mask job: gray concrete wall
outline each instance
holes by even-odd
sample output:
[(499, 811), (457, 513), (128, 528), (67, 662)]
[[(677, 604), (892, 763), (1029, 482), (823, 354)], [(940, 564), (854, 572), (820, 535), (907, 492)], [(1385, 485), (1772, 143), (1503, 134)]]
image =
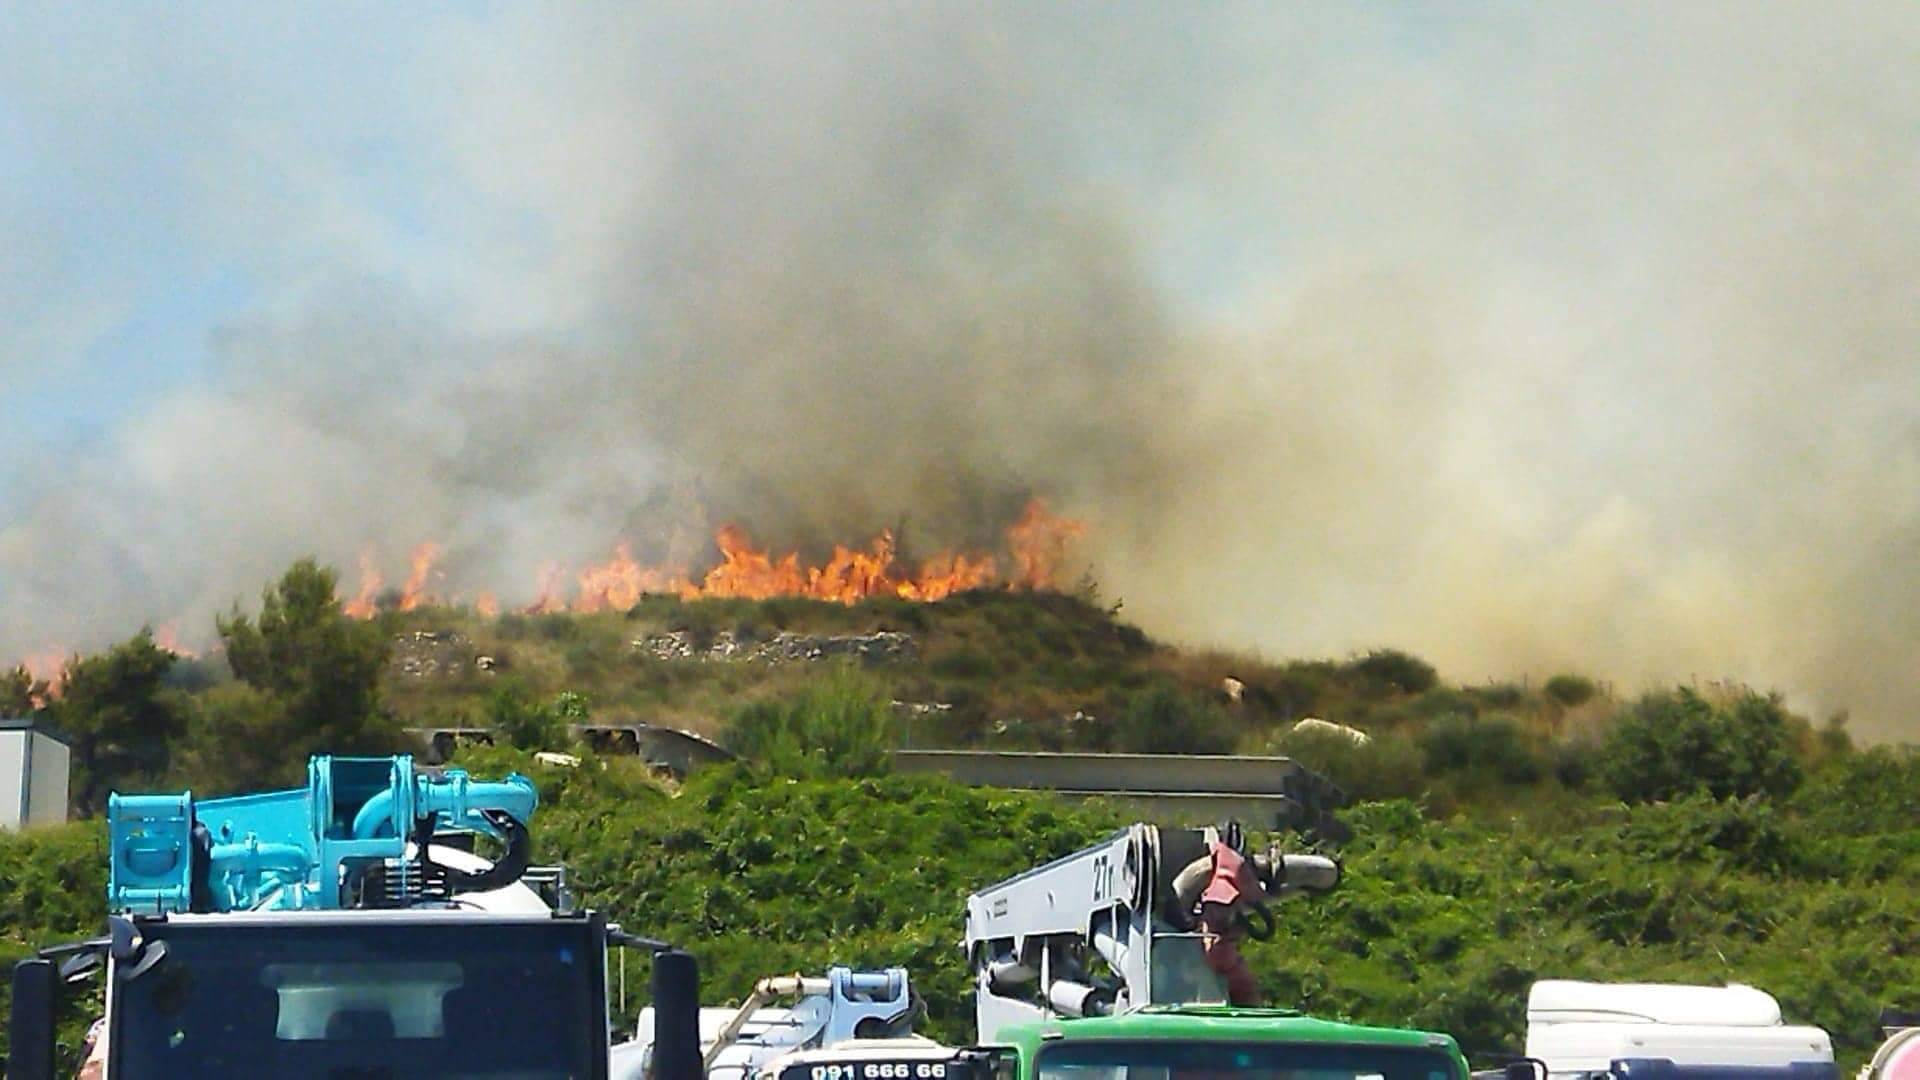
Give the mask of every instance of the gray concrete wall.
[(1144, 820), (1165, 825), (1204, 826), (1232, 819), (1254, 828), (1273, 829), (1296, 825), (1302, 821), (1301, 807), (1291, 800), (1281, 796), (1147, 792), (1083, 792), (1061, 791), (1061, 795), (1071, 798), (1100, 798)]
[(898, 750), (894, 755), (895, 770), (906, 772), (939, 772), (969, 784), (1014, 788), (1093, 792), (1133, 791), (1278, 796), (1293, 796), (1307, 779), (1304, 768), (1286, 757), (1206, 757), (1177, 755), (915, 750)]
[(31, 785), (28, 795), (28, 824), (57, 824), (67, 821), (70, 775), (70, 750), (64, 743), (37, 731), (31, 738)]

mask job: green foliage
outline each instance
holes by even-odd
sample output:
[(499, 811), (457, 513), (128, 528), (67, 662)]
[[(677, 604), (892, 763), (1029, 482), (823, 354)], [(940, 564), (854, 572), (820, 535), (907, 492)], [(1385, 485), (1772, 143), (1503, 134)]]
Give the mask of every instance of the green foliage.
[(1412, 737), (1399, 733), (1376, 735), (1363, 745), (1337, 732), (1294, 730), (1271, 742), (1268, 749), (1290, 757), (1336, 783), (1354, 800), (1363, 801), (1422, 797), (1428, 788), (1424, 757)]
[(833, 964), (908, 967), (930, 1010), (926, 1034), (962, 1042), (972, 1039), (972, 1010), (964, 959), (954, 944), (969, 891), (1095, 841), (1121, 822), (1098, 806), (1066, 806), (1045, 795), (971, 788), (927, 776), (766, 782), (752, 771), (728, 768), (699, 773), (676, 798), (651, 790), (593, 791), (595, 769), (528, 771), (542, 784), (542, 810), (535, 829), (541, 859), (565, 859), (582, 885), (587, 902), (615, 914), (629, 929), (681, 943), (696, 953), (708, 1001), (739, 1000), (759, 977), (778, 972), (823, 970)]
[(101, 654), (77, 659), (69, 665), (61, 695), (48, 712), (71, 748), (73, 772), (70, 789), (73, 806), (81, 815), (99, 812), (112, 788), (139, 780), (155, 780), (168, 771), (174, 743), (185, 731), (187, 710), (182, 695), (164, 685), (175, 656), (155, 644), (150, 631), (146, 630)]
[(305, 758), (292, 757), (287, 747), (304, 742), (281, 698), (243, 682), (227, 682), (195, 697), (190, 732), (178, 786), (191, 786), (197, 796), (215, 796), (304, 783)]
[(1524, 702), (1526, 695), (1524, 688), (1512, 682), (1498, 682), (1475, 688), (1472, 693), (1475, 699), (1485, 706), (1497, 709), (1514, 709)]
[(503, 680), (487, 698), (486, 724), (504, 744), (523, 750), (553, 749), (571, 743), (568, 725), (585, 722), (589, 716), (586, 699), (577, 693), (564, 692), (552, 701), (543, 703), (535, 700), (519, 680)]
[(1438, 684), (1438, 675), (1433, 666), (1409, 654), (1395, 649), (1376, 649), (1350, 662), (1346, 667), (1350, 673), (1371, 684), (1378, 692), (1414, 695), (1424, 693)]
[(1847, 713), (1842, 712), (1831, 715), (1814, 737), (1814, 749), (1818, 756), (1825, 758), (1849, 754), (1856, 748), (1847, 727), (1849, 717)]
[(1855, 838), (1827, 832), (1763, 799), (1727, 801), (1694, 796), (1663, 806), (1637, 806), (1617, 814), (1571, 814), (1556, 827), (1429, 820), (1409, 803), (1372, 804), (1348, 813), (1359, 839), (1346, 852), (1343, 887), (1328, 899), (1288, 906), (1274, 942), (1250, 946), (1249, 957), (1271, 999), (1337, 1017), (1432, 1027), (1452, 1033), (1474, 1055), (1516, 1050), (1523, 1040), (1525, 990), (1540, 977), (1754, 984), (1778, 995), (1789, 1018), (1830, 1029), (1843, 1061), (1857, 1065), (1874, 1042), (1877, 1010), (1920, 978), (1919, 832), (1910, 820), (1861, 823), (1875, 830)]
[(1482, 780), (1511, 784), (1531, 784), (1541, 779), (1544, 769), (1518, 725), (1510, 718), (1497, 716), (1481, 718), (1465, 715), (1451, 715), (1434, 720), (1419, 735), (1417, 741), (1428, 770), (1434, 773), (1469, 774)]
[(852, 667), (843, 667), (805, 685), (793, 699), (756, 702), (739, 710), (724, 735), (726, 747), (780, 775), (792, 777), (854, 777), (878, 775), (887, 769), (888, 753), (898, 738), (889, 698), (867, 676)]
[(1756, 794), (1786, 795), (1798, 785), (1802, 776), (1789, 717), (1778, 697), (1745, 693), (1729, 707), (1714, 704), (1689, 688), (1646, 694), (1618, 721), (1600, 749), (1597, 769), (1611, 791), (1625, 802), (1643, 802), (1670, 799), (1699, 791), (1721, 799)]
[(257, 621), (238, 611), (216, 621), (234, 676), (274, 698), (284, 711), (289, 739), (271, 775), (284, 776), (301, 768), (314, 751), (341, 754), (388, 752), (400, 746), (399, 733), (380, 709), (379, 680), (390, 650), (386, 633), (379, 623), (352, 619), (342, 613), (336, 595), (336, 574), (307, 558), (295, 563), (278, 582), (265, 590)]
[(1224, 754), (1233, 752), (1238, 738), (1237, 724), (1222, 707), (1205, 698), (1163, 681), (1129, 695), (1119, 716), (1112, 727), (1111, 749), (1121, 752), (1150, 753)]
[(1576, 737), (1552, 744), (1547, 751), (1548, 767), (1557, 783), (1568, 790), (1584, 790), (1592, 779), (1599, 750), (1597, 741), (1589, 737)]
[(1593, 698), (1597, 692), (1597, 687), (1593, 680), (1577, 674), (1565, 673), (1552, 676), (1544, 683), (1543, 691), (1546, 696), (1565, 707), (1571, 708), (1580, 706)]
[(1791, 802), (1797, 813), (1820, 829), (1839, 835), (1854, 836), (1899, 829), (1920, 818), (1920, 755), (1911, 750), (1879, 746), (1847, 755), (1829, 757), (1812, 771)]
[[(87, 939), (103, 932), (107, 861), (105, 829), (99, 820), (32, 829), (18, 833), (0, 830), (0, 969), (11, 973), (14, 963), (47, 945)], [(81, 1040), (91, 1017), (101, 1014), (101, 995), (97, 978), (90, 988), (63, 995), (58, 1027), (58, 1041), (64, 1069), (69, 1075), (78, 1068)], [(10, 1002), (10, 979), (0, 979), (0, 1015), (5, 1015)], [(7, 1033), (0, 1029), (0, 1058), (5, 1058)]]
[(38, 711), (41, 702), (46, 700), (48, 687), (44, 681), (38, 679), (23, 665), (19, 665), (10, 670), (0, 670), (0, 718), (18, 718), (28, 716)]

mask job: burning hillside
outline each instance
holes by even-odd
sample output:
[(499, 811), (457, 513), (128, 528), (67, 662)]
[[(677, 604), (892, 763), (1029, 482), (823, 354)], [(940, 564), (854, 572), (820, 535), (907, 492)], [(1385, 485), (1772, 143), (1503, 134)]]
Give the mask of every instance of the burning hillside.
[[(631, 544), (620, 542), (608, 560), (572, 570), (555, 561), (538, 567), (530, 600), (517, 609), (525, 613), (628, 611), (647, 595), (671, 595), (684, 599), (801, 597), (849, 604), (880, 596), (932, 603), (962, 591), (981, 588), (1055, 589), (1070, 543), (1087, 531), (1084, 522), (1055, 515), (1037, 498), (1005, 530), (1005, 552), (941, 552), (904, 566), (895, 534), (885, 529), (861, 546), (835, 545), (830, 556), (814, 565), (795, 550), (780, 554), (757, 544), (746, 529), (734, 523), (720, 526), (713, 538), (720, 560), (702, 571), (683, 565), (645, 563), (635, 558)], [(362, 553), (357, 590), (342, 604), (347, 615), (369, 619), (386, 605), (407, 612), (426, 604), (463, 602), (458, 594), (433, 592), (444, 547), (431, 541), (412, 549), (408, 577), (397, 593), (388, 592), (374, 552)], [(502, 610), (496, 592), (474, 592), (471, 604), (485, 616)]]
[[(780, 554), (757, 544), (749, 532), (737, 524), (721, 525), (712, 538), (719, 560), (701, 571), (685, 565), (644, 563), (635, 558), (632, 545), (622, 540), (607, 560), (571, 569), (556, 560), (539, 565), (526, 600), (511, 608), (523, 614), (627, 612), (647, 596), (675, 596), (682, 599), (798, 597), (849, 604), (881, 596), (930, 603), (973, 589), (1049, 590), (1059, 588), (1070, 544), (1087, 533), (1086, 522), (1053, 514), (1041, 500), (1034, 498), (1004, 531), (1002, 551), (945, 551), (907, 563), (894, 532), (884, 529), (861, 546), (835, 545), (825, 560), (811, 564), (796, 550)], [(447, 547), (431, 540), (417, 545), (408, 554), (408, 573), (398, 587), (389, 587), (374, 549), (360, 553), (355, 590), (340, 599), (344, 614), (366, 620), (385, 610), (408, 612), (430, 605), (465, 604), (487, 618), (505, 611), (498, 591), (459, 587), (442, 566)], [(36, 698), (58, 698), (73, 649), (50, 646), (17, 661), (37, 686)], [(186, 659), (202, 653), (184, 642), (175, 621), (166, 621), (153, 632), (156, 645)]]

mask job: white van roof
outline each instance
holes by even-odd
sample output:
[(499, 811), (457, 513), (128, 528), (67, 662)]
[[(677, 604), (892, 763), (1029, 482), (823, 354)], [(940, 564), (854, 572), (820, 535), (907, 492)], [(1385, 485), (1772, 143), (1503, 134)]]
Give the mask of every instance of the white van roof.
[(1529, 1025), (1561, 1023), (1642, 1023), (1744, 1027), (1773, 1027), (1783, 1023), (1778, 1001), (1764, 991), (1737, 983), (1721, 987), (1669, 984), (1600, 983), (1569, 980), (1544, 980), (1534, 983), (1529, 995), (1527, 1015)]

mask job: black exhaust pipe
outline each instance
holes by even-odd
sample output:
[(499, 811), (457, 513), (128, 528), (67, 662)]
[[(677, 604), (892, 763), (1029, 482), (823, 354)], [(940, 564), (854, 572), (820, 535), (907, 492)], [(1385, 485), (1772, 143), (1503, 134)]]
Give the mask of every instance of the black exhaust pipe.
[(655, 1022), (650, 1070), (653, 1080), (705, 1080), (699, 1030), (699, 980), (697, 964), (691, 954), (675, 949), (668, 949), (654, 954), (651, 983)]
[(9, 1021), (10, 1050), (5, 1063), (5, 1076), (11, 1080), (53, 1080), (55, 1064), (55, 1027), (58, 991), (57, 970), (53, 960), (34, 958), (17, 962), (13, 972), (11, 1009)]

